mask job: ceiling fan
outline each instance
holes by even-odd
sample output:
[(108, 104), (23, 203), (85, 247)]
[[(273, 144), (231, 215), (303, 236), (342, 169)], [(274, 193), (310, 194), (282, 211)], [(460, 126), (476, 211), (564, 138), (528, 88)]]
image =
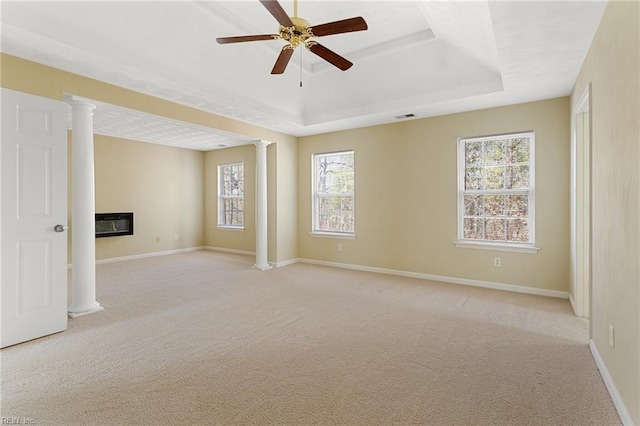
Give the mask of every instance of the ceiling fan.
[(270, 74), (283, 74), (294, 51), (300, 44), (304, 44), (307, 49), (343, 71), (349, 69), (353, 64), (348, 60), (313, 40), (312, 38), (344, 33), (367, 30), (368, 26), (361, 16), (313, 26), (307, 21), (297, 16), (297, 0), (294, 0), (294, 17), (289, 17), (277, 0), (259, 0), (262, 4), (280, 24), (279, 33), (275, 34), (252, 35), (229, 37), (220, 37), (215, 40), (220, 44), (281, 39), (285, 40), (288, 44), (283, 47)]

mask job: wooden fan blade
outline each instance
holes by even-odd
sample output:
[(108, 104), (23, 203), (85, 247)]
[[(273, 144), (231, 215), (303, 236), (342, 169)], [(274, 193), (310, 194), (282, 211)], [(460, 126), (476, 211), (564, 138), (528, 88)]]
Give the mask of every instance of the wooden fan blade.
[(284, 10), (277, 0), (259, 0), (262, 4), (272, 15), (280, 24), (286, 27), (294, 27), (294, 25), (287, 13)]
[(223, 37), (217, 38), (216, 41), (220, 44), (257, 41), (278, 39), (281, 37), (278, 35), (264, 34), (266, 35), (249, 35), (245, 36)]
[(352, 18), (323, 24), (322, 24), (309, 28), (310, 32), (315, 36), (318, 37), (336, 34), (367, 30), (368, 28), (366, 21), (361, 17)]
[(353, 64), (351, 62), (327, 48), (317, 43), (313, 42), (307, 43), (307, 48), (314, 53), (338, 68), (345, 71), (350, 68)]
[(294, 49), (287, 46), (285, 46), (281, 51), (273, 68), (270, 74), (283, 74), (294, 52)]

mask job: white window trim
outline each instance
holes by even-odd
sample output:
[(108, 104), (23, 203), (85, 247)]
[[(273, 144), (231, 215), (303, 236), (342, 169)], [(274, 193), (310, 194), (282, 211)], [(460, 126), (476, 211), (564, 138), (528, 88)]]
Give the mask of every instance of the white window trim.
[[(222, 219), (224, 215), (223, 212), (223, 204), (221, 201), (223, 197), (222, 192), (222, 187), (223, 179), (222, 181), (221, 171), (223, 167), (242, 166), (244, 170), (244, 162), (240, 162), (236, 163), (219, 164), (217, 167), (217, 193), (218, 211), (218, 215), (216, 229), (222, 230), (239, 231), (244, 231), (245, 227), (242, 225), (230, 225), (224, 224)], [(237, 195), (233, 196), (224, 196), (224, 198), (240, 198), (244, 199), (244, 190), (242, 196)], [(245, 218), (243, 216), (243, 223)]]
[(314, 231), (308, 233), (309, 235), (313, 237), (326, 238), (333, 238), (342, 239), (355, 240), (357, 236), (355, 233), (338, 233), (319, 231), (312, 232)]
[[(528, 253), (537, 253), (540, 249), (535, 246), (535, 146), (535, 131), (524, 131), (514, 133), (502, 134), (478, 137), (460, 137), (457, 141), (457, 161), (458, 166), (457, 189), (457, 240), (454, 245), (459, 248), (465, 248), (500, 251)], [(465, 162), (463, 146), (465, 142), (481, 142), (493, 140), (497, 138), (503, 139), (527, 136), (530, 142), (529, 149), (529, 179), (530, 185), (528, 192), (529, 225), (530, 243), (520, 243), (495, 241), (463, 239), (462, 235), (463, 231), (464, 209), (464, 192)], [(501, 194), (507, 193), (502, 190), (484, 190), (482, 194), (492, 193)]]
[(216, 225), (216, 229), (222, 230), (233, 231), (244, 231), (246, 227), (242, 226), (224, 225)]
[[(333, 232), (316, 230), (317, 218), (317, 205), (316, 182), (316, 164), (315, 160), (317, 156), (350, 153), (354, 156), (354, 189), (355, 187), (355, 150), (345, 150), (341, 151), (335, 151), (311, 154), (311, 169), (312, 173), (311, 186), (312, 208), (311, 223), (311, 232), (308, 232), (310, 236), (326, 238), (356, 239), (356, 235), (355, 232)], [(355, 192), (352, 193), (322, 194), (327, 197), (334, 196), (349, 196), (353, 198), (354, 208), (354, 231), (356, 226), (355, 221), (355, 207), (356, 201)]]
[(465, 240), (463, 241), (456, 241), (454, 244), (459, 248), (464, 248), (484, 250), (498, 251), (507, 252), (528, 253), (535, 254), (541, 249), (531, 244), (502, 243), (479, 241), (472, 242), (471, 240)]

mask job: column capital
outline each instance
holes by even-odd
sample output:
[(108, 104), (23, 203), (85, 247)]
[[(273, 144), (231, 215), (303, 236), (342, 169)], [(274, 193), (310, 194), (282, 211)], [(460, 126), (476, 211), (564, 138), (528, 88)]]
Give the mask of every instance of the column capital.
[(272, 142), (264, 140), (258, 140), (254, 142), (254, 144), (257, 148), (261, 148), (263, 147), (265, 148), (272, 143)]
[(87, 100), (74, 95), (64, 95), (64, 101), (70, 105), (75, 109), (83, 110), (91, 112), (97, 107)]

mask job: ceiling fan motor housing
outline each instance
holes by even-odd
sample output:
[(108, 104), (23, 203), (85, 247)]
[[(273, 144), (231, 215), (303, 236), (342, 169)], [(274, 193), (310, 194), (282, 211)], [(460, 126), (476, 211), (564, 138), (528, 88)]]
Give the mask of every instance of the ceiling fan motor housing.
[(294, 25), (293, 27), (286, 27), (281, 24), (279, 33), (281, 38), (289, 42), (292, 48), (296, 48), (297, 46), (306, 42), (306, 40), (313, 36), (309, 29), (310, 25), (309, 22), (304, 19), (297, 17), (290, 17), (290, 18)]

